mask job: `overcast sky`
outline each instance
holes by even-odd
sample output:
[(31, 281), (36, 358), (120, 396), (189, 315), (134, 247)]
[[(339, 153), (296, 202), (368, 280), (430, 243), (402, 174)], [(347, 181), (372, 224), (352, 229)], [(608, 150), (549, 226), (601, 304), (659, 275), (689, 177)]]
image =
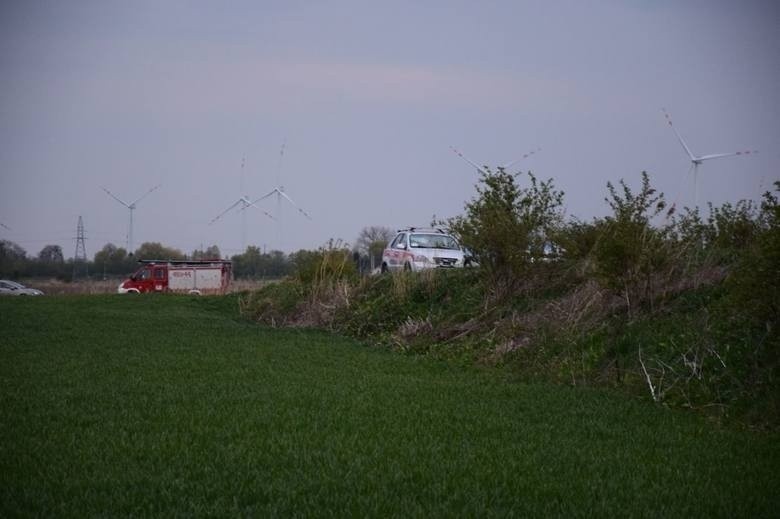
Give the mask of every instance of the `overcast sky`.
[(568, 214), (584, 219), (607, 214), (605, 182), (623, 179), (637, 186), (643, 169), (670, 201), (692, 205), (695, 199), (688, 158), (660, 110), (665, 107), (695, 155), (757, 149), (760, 154), (707, 161), (699, 171), (700, 203), (756, 199), (780, 177), (780, 7), (777, 1), (418, 1), (69, 1), (16, 1), (0, 2), (0, 224), (0, 239), (15, 241), (34, 256), (47, 244), (61, 244), (66, 257), (73, 256), (78, 215), (84, 218), (89, 258), (107, 242), (126, 246), (129, 211), (101, 190), (101, 185), (129, 203), (157, 184), (162, 186), (139, 203), (134, 216), (134, 245), (154, 240), (187, 252), (216, 243), (226, 256), (242, 248), (242, 214), (233, 211), (210, 226), (208, 222), (243, 195), (256, 199), (279, 185), (313, 220), (271, 197), (259, 205), (280, 219), (278, 224), (252, 208), (247, 212), (247, 244), (288, 251), (318, 248), (331, 238), (353, 242), (364, 225), (396, 227), (428, 224), (432, 216), (453, 217), (473, 195), (477, 172), (448, 148), (453, 145), (476, 163), (497, 166), (542, 147), (515, 167), (553, 181), (564, 192)]

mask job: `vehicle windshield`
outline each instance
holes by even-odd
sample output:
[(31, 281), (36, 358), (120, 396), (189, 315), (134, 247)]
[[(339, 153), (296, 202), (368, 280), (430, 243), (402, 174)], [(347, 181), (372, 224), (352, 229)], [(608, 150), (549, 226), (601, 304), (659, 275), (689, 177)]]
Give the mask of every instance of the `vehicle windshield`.
[(140, 269), (134, 273), (133, 278), (137, 280), (143, 280), (150, 279), (151, 277), (151, 273), (149, 269), (147, 268), (142, 268)]
[(460, 248), (456, 240), (450, 236), (442, 234), (420, 234), (414, 233), (410, 235), (409, 243), (412, 248), (429, 248), (442, 249), (457, 250)]

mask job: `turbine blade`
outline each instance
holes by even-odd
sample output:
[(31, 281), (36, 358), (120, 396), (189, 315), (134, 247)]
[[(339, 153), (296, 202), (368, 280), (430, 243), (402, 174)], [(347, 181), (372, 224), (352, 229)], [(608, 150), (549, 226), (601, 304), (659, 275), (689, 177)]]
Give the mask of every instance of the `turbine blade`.
[(144, 194), (140, 197), (130, 204), (130, 206), (135, 206), (135, 204), (139, 202), (144, 198), (160, 187), (161, 187), (161, 184), (158, 184), (150, 189)]
[(673, 124), (670, 115), (666, 111), (666, 110), (662, 108), (662, 112), (663, 112), (667, 120), (669, 125), (673, 130), (682, 146), (692, 161), (699, 160), (697, 157), (695, 157)]
[(243, 203), (246, 204), (246, 199), (242, 197), (218, 215), (211, 220), (208, 225), (211, 225), (219, 219), (238, 205)]
[(107, 194), (123, 205), (128, 208), (132, 207), (116, 196), (104, 187), (100, 186)]
[(0, 222), (0, 227), (1, 227), (9, 231), (13, 230), (12, 229), (6, 225)]
[(312, 221), (312, 217), (305, 211), (296, 205), (294, 201), (284, 192), (279, 190), (279, 194), (283, 197), (296, 208), (299, 212)]
[(724, 157), (746, 155), (759, 153), (757, 150), (746, 150), (744, 151), (739, 151), (730, 153), (726, 153), (705, 155), (698, 158), (699, 161), (721, 158)]
[(535, 150), (528, 152), (518, 159), (502, 166), (499, 166), (503, 169), (508, 169), (515, 164), (538, 152), (538, 151), (542, 151), (540, 147)]
[(258, 198), (248, 203), (250, 204), (247, 205), (252, 205), (257, 203), (258, 202), (267, 198), (278, 192), (280, 192), (279, 188), (275, 188), (269, 192), (261, 197)]
[(459, 151), (455, 148), (451, 146), (450, 145), (450, 149), (455, 153), (462, 159), (474, 167), (483, 174), (488, 175), (488, 173), (483, 169), (484, 168), (479, 166), (475, 163), (467, 158)]

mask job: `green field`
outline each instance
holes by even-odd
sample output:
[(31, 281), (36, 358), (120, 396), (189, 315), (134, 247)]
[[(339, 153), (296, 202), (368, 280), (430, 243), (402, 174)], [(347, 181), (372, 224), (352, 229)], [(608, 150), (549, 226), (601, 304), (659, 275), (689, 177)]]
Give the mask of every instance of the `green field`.
[(506, 382), (499, 372), (460, 367), (420, 357), (392, 354), (321, 332), (270, 329), (239, 320), (235, 298), (73, 296), (0, 299), (0, 514), (4, 516), (122, 516), (126, 515), (313, 516), (517, 516), (770, 517), (780, 511), (780, 442), (777, 434), (717, 428), (698, 417), (601, 391)]

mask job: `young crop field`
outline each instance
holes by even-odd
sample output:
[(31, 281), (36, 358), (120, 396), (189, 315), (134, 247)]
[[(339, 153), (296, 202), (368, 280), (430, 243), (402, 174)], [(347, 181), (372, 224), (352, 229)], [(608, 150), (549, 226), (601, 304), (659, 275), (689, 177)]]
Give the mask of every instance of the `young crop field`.
[(423, 357), (394, 354), (318, 331), (267, 328), (240, 319), (235, 296), (197, 298), (173, 296), (129, 297), (103, 295), (0, 299), (0, 516), (218, 516), (503, 516), (770, 517), (780, 509), (780, 439), (777, 434), (717, 427), (694, 415), (673, 411), (610, 392), (506, 381), (498, 371), (463, 367)]

